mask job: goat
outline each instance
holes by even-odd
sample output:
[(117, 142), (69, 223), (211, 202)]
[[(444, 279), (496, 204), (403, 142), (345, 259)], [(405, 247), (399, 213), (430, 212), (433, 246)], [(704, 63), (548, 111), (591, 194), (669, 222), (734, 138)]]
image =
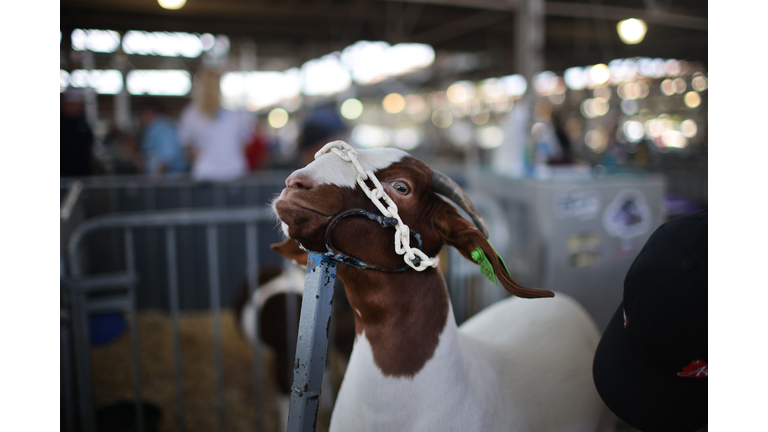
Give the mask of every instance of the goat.
[[(342, 262), (337, 271), (355, 313), (355, 343), (331, 419), (331, 431), (604, 431), (613, 430), (615, 418), (598, 396), (591, 373), (593, 355), (600, 338), (599, 330), (584, 309), (568, 295), (520, 286), (513, 279), (487, 239), (487, 228), (472, 201), (454, 181), (399, 149), (353, 150), (347, 143), (329, 143), (309, 165), (292, 173), (286, 180), (286, 187), (271, 205), (288, 239), (271, 247), (292, 260), (306, 260), (306, 251), (328, 252)], [(514, 297), (495, 303), (457, 328), (446, 286), (434, 258), (411, 260), (421, 271), (402, 266), (404, 258), (395, 252), (396, 242), (383, 217), (375, 217), (380, 208), (361, 189), (377, 179), (386, 194), (396, 206), (397, 225), (407, 225), (417, 243), (420, 235), (422, 255), (435, 258), (444, 244), (454, 247), (467, 259), (481, 262), (511, 295), (526, 298), (555, 297), (547, 300), (523, 301)], [(475, 225), (467, 221), (438, 193), (455, 202), (471, 216)], [(355, 164), (341, 158), (355, 152)], [(357, 174), (369, 171), (368, 182)]]
[[(265, 364), (265, 376), (276, 378), (279, 392), (277, 402), (280, 425), (280, 430), (285, 430), (287, 426), (296, 342), (295, 337), (298, 330), (304, 284), (306, 260), (296, 265), (288, 264), (285, 269), (279, 268), (270, 268), (262, 269), (258, 278), (258, 288), (249, 298), (249, 288), (247, 278), (241, 281), (233, 307), (236, 321), (241, 334), (251, 345), (257, 345), (274, 359), (274, 364)], [(351, 352), (354, 339), (354, 319), (343, 292), (336, 292), (334, 317), (334, 348), (336, 355), (331, 358), (338, 361), (333, 365), (326, 365), (335, 369), (344, 369)], [(324, 400), (328, 405), (332, 404), (326, 394), (338, 388), (337, 383), (324, 382), (324, 387), (330, 391), (323, 391)], [(259, 334), (257, 339), (255, 331), (255, 316), (259, 317)]]

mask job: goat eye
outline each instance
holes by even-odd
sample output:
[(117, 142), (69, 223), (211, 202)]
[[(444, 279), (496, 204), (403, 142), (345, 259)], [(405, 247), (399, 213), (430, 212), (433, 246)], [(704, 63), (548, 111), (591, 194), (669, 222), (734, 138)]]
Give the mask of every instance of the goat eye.
[(392, 185), (395, 189), (395, 190), (404, 195), (408, 193), (409, 191), (407, 184), (401, 181), (396, 182), (392, 183)]

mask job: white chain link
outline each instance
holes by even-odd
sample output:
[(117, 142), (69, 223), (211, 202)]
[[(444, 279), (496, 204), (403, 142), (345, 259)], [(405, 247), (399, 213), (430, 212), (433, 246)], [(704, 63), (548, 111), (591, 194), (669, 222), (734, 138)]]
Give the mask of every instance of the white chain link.
[[(357, 158), (358, 153), (353, 147), (342, 141), (334, 141), (327, 144), (315, 154), (315, 160), (327, 153), (332, 152), (344, 160), (353, 164), (357, 172), (357, 183), (365, 194), (374, 204), (385, 217), (397, 219), (395, 238), (395, 250), (397, 254), (404, 255), (404, 262), (417, 271), (422, 271), (429, 267), (438, 267), (439, 257), (431, 258), (417, 248), (410, 246), (410, 228), (400, 219), (397, 206), (385, 192), (382, 186), (372, 171), (363, 169)], [(375, 188), (371, 190), (364, 181), (369, 180), (374, 184)], [(420, 263), (417, 267), (413, 261), (418, 256)]]

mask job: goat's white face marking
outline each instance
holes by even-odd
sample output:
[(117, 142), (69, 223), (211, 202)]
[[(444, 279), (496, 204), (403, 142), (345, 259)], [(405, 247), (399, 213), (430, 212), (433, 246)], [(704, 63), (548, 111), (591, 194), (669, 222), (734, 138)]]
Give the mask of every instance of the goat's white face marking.
[[(343, 160), (335, 154), (327, 153), (303, 168), (293, 173), (313, 180), (318, 184), (332, 184), (341, 187), (355, 188), (357, 184), (357, 172), (353, 164)], [(388, 167), (405, 157), (409, 154), (399, 149), (385, 148), (366, 150), (357, 149), (358, 154), (357, 158), (363, 168), (375, 172)]]

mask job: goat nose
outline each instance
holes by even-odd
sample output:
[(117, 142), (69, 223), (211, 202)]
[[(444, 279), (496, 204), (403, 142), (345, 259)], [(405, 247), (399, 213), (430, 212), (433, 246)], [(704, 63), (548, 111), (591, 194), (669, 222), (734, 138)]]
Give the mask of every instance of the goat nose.
[(286, 180), (286, 187), (289, 188), (302, 189), (307, 190), (311, 189), (315, 186), (315, 182), (309, 177), (298, 172), (293, 172)]

